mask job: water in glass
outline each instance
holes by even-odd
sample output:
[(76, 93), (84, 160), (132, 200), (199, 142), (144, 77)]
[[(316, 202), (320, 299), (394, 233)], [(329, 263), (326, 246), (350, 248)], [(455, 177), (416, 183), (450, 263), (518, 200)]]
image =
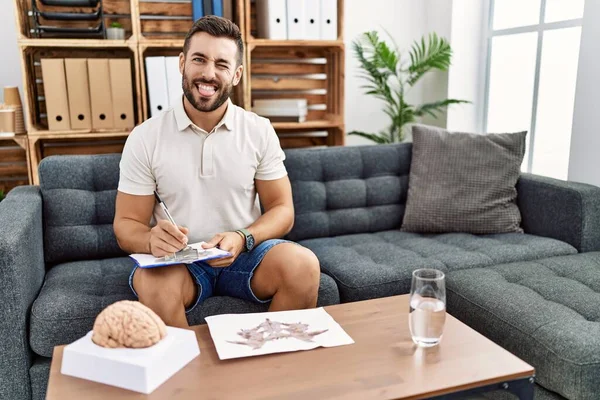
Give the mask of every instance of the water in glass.
[(410, 302), (409, 327), (413, 341), (418, 345), (424, 347), (429, 347), (437, 345), (440, 341), (443, 334), (446, 316), (446, 301), (444, 275), (441, 271), (430, 269), (422, 269), (413, 272), (413, 278), (411, 287)]

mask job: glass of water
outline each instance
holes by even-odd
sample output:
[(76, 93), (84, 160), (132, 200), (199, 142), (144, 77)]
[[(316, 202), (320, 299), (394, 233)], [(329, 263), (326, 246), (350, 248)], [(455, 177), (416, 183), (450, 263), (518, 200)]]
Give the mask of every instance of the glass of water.
[(431, 347), (439, 344), (443, 334), (446, 316), (446, 301), (445, 276), (443, 272), (435, 269), (420, 269), (413, 271), (410, 295), (410, 303), (409, 326), (413, 342), (422, 347)]

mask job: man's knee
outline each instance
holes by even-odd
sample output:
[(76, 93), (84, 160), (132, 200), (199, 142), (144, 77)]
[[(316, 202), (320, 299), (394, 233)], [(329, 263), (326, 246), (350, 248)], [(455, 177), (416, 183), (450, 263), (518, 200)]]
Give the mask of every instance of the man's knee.
[(308, 249), (300, 246), (296, 246), (291, 255), (280, 263), (281, 286), (294, 288), (304, 292), (311, 292), (318, 291), (320, 280), (320, 264), (318, 259), (314, 253)]
[(133, 286), (140, 299), (179, 299), (183, 297), (186, 280), (191, 278), (187, 269), (184, 265), (173, 265), (175, 266), (152, 268), (146, 269), (138, 268), (135, 272), (133, 279)]

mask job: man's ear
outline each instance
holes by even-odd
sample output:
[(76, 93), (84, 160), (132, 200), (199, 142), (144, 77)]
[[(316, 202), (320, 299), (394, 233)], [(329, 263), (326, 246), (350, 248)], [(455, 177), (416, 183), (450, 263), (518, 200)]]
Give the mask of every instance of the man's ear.
[(179, 69), (181, 74), (183, 75), (183, 73), (185, 62), (185, 56), (183, 52), (182, 51), (179, 55)]
[(237, 86), (241, 79), (243, 74), (243, 65), (241, 65), (237, 67), (234, 75), (233, 85), (236, 86)]

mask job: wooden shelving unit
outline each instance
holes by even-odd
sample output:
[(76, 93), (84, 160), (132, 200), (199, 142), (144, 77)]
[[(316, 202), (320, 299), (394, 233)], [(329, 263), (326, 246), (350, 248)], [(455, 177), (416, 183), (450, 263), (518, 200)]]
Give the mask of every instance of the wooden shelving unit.
[(16, 186), (25, 185), (32, 181), (29, 152), (28, 149), (28, 139), (27, 135), (16, 135), (13, 133), (0, 132), (0, 188), (5, 194), (11, 189)]
[[(38, 184), (37, 166), (46, 153), (54, 154), (61, 149), (45, 152), (44, 147), (55, 142), (65, 146), (71, 142), (76, 150), (64, 149), (66, 155), (75, 151), (85, 154), (115, 151), (130, 133), (117, 130), (86, 130), (50, 131), (44, 120), (45, 107), (39, 57), (128, 57), (132, 60), (136, 125), (149, 118), (149, 109), (144, 58), (148, 55), (178, 55), (182, 48), (185, 34), (193, 22), (191, 3), (182, 3), (134, 0), (103, 0), (106, 25), (113, 21), (119, 21), (126, 29), (126, 40), (108, 40), (93, 38), (35, 38), (30, 35), (30, 16), (31, 0), (14, 0), (15, 14), (23, 80), (25, 115), (28, 134), (16, 139), (10, 138), (25, 150), (30, 184)], [(233, 0), (233, 19), (241, 30), (246, 49), (244, 75), (234, 94), (233, 102), (249, 111), (255, 98), (307, 98), (309, 105), (309, 114), (306, 122), (273, 122), (283, 147), (343, 145), (345, 136), (343, 112), (344, 92), (344, 63), (343, 18), (344, 0), (338, 0), (338, 40), (269, 40), (255, 37), (256, 26), (254, 4), (251, 0)]]

